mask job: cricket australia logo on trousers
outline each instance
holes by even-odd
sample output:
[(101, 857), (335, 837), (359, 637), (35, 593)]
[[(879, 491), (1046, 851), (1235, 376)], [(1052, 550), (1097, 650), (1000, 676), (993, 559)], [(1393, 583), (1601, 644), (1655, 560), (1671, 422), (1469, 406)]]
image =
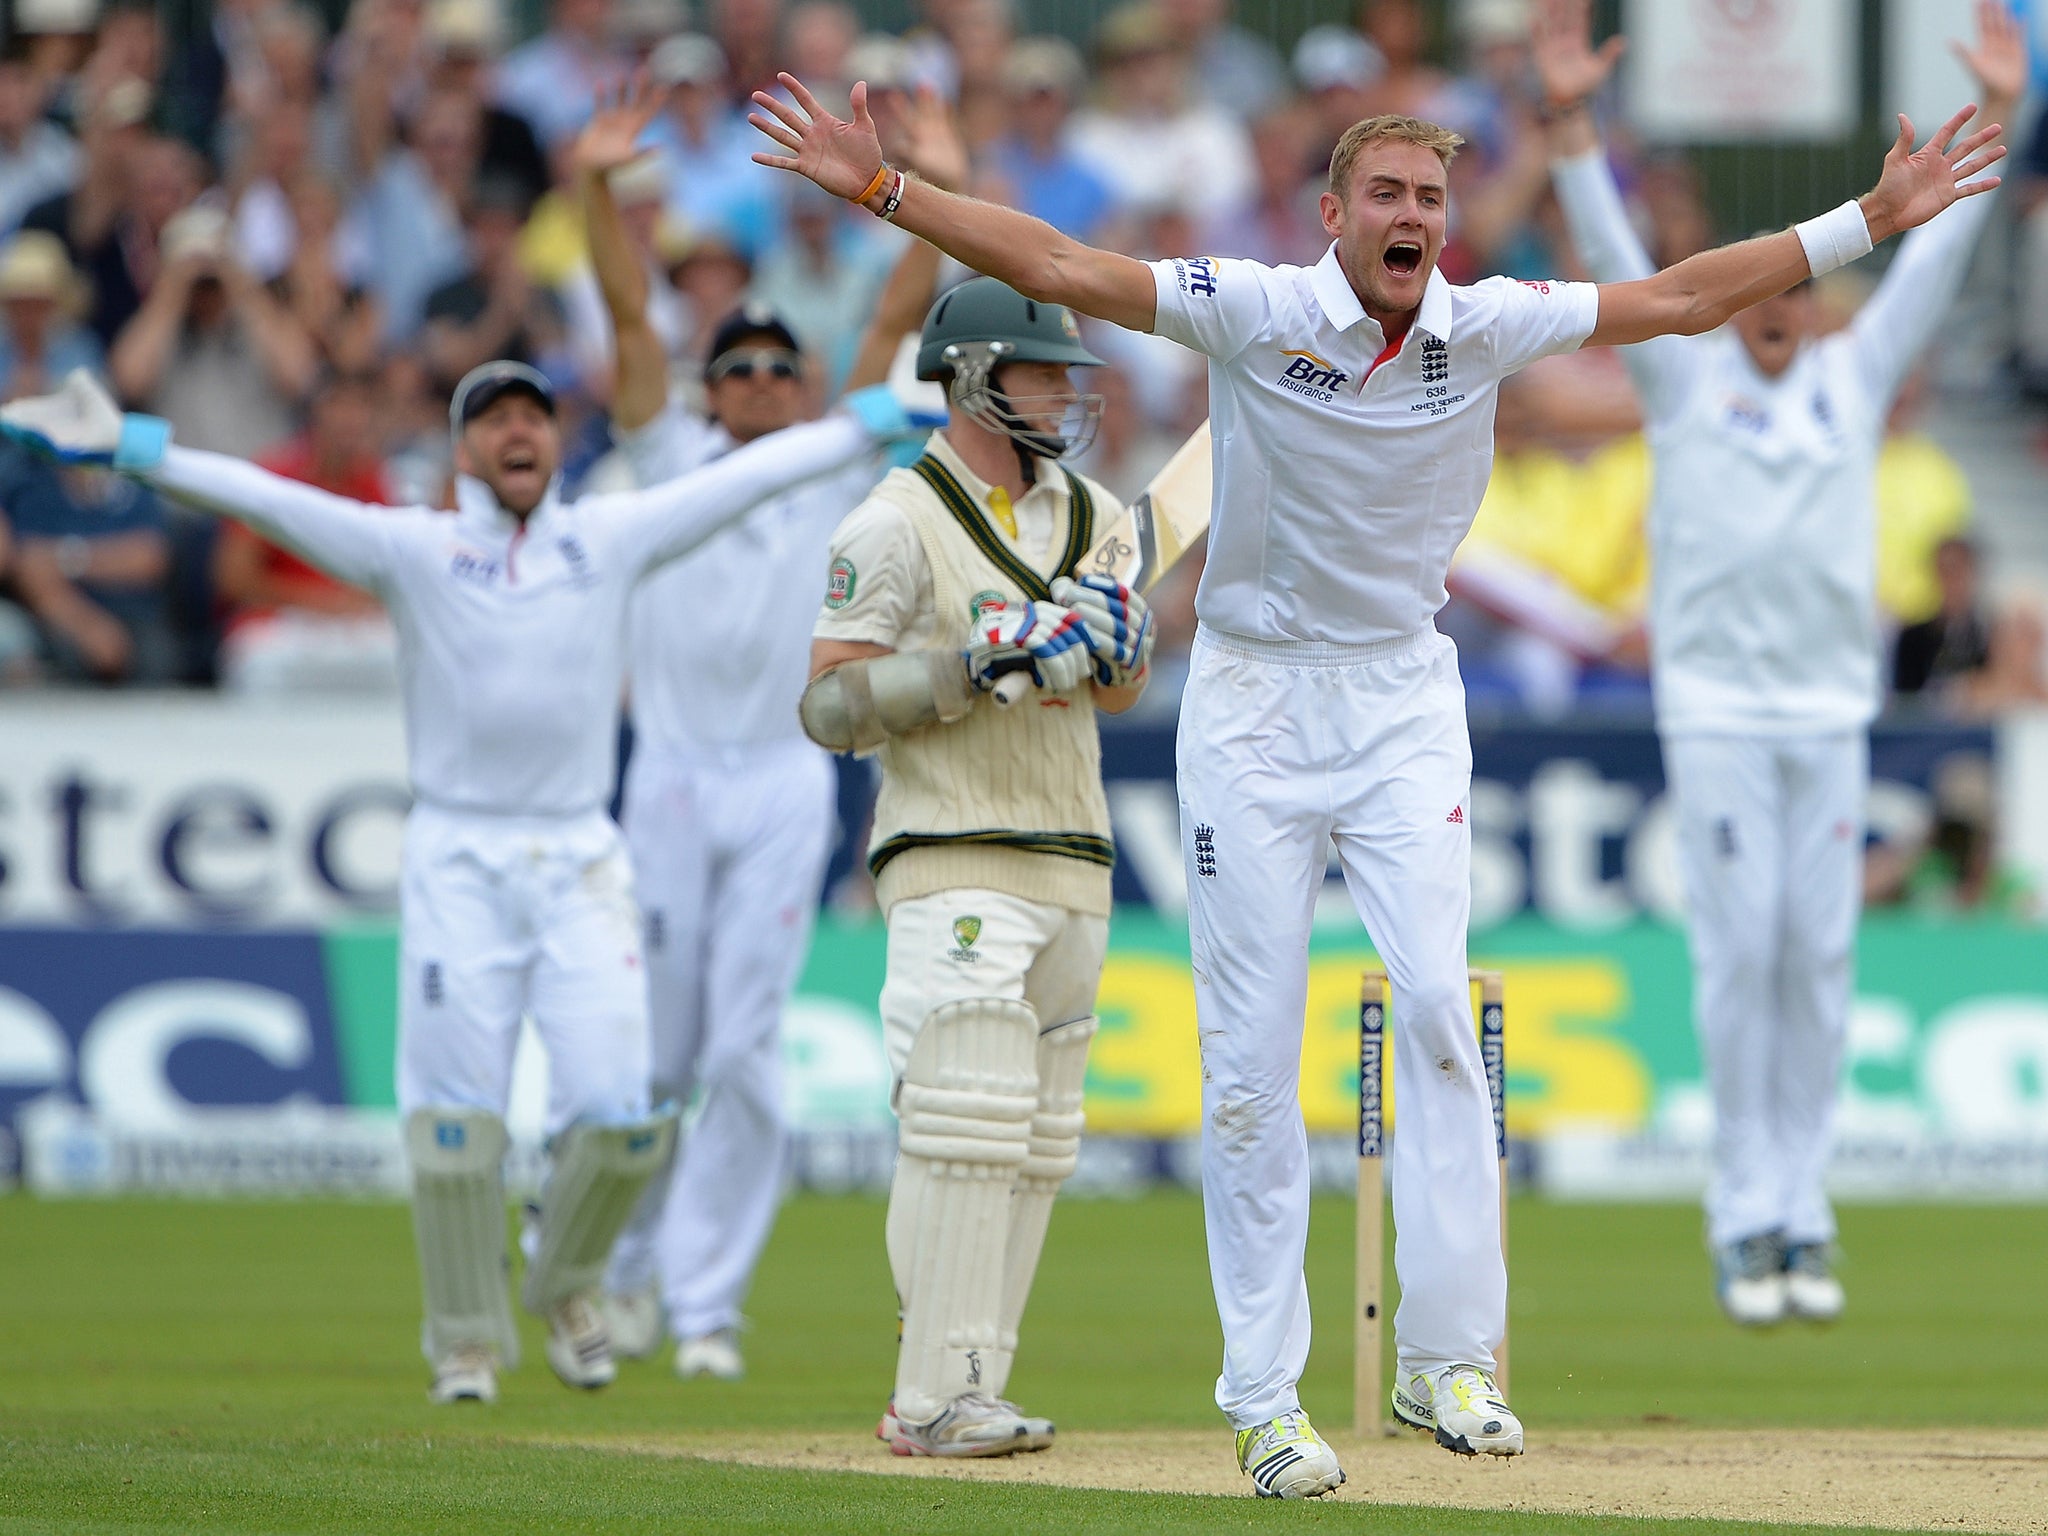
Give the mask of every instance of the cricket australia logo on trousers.
[(957, 962), (966, 963), (978, 962), (981, 956), (972, 949), (982, 931), (982, 921), (978, 916), (966, 915), (955, 919), (952, 925), (952, 932), (958, 946), (948, 952), (950, 958)]

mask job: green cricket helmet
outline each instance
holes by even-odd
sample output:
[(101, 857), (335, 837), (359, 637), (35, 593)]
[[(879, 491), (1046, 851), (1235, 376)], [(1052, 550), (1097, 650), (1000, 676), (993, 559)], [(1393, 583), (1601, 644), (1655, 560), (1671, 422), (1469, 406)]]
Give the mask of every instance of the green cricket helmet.
[(917, 359), (917, 378), (945, 383), (954, 406), (989, 430), (1005, 435), (1034, 456), (1053, 458), (1084, 449), (1094, 439), (1104, 400), (1099, 394), (1012, 398), (995, 381), (996, 370), (1008, 362), (1038, 362), (1072, 366), (1104, 366), (1104, 361), (1083, 346), (1075, 319), (1065, 306), (1033, 300), (995, 279), (981, 275), (960, 284), (939, 297), (924, 322)]

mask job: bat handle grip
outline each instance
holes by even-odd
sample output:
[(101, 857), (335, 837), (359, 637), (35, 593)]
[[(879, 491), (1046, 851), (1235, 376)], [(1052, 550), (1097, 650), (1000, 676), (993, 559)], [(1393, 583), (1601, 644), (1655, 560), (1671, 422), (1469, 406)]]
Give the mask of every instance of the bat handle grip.
[(1029, 674), (1021, 671), (1002, 678), (991, 691), (994, 701), (998, 707), (1008, 709), (1023, 699), (1032, 686)]

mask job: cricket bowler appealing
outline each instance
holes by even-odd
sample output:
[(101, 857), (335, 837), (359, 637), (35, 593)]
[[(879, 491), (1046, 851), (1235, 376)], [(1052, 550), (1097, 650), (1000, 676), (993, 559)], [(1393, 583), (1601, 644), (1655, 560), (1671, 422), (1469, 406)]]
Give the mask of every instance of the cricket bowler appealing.
[(522, 363), (497, 360), (467, 374), (452, 399), (458, 509), (367, 507), (222, 455), (172, 446), (167, 422), (122, 412), (84, 369), (57, 391), (0, 407), (0, 432), (60, 461), (108, 464), (199, 510), (234, 518), (384, 601), (397, 628), (411, 806), (402, 845), (396, 1095), (413, 1179), (413, 1210), (434, 1402), (495, 1401), (498, 1371), (518, 1358), (505, 1252), (505, 1115), (520, 1017), (531, 1012), (549, 1060), (550, 1168), (530, 1241), (521, 1299), (548, 1323), (547, 1361), (568, 1386), (601, 1388), (616, 1374), (597, 1289), (616, 1234), (674, 1140), (675, 1106), (650, 1107), (648, 999), (630, 867), (609, 815), (629, 601), (636, 585), (786, 490), (864, 457), (920, 422), (887, 388), (848, 399), (846, 413), (767, 436), (692, 474), (645, 490), (562, 503), (556, 487), (562, 440), (549, 381)]
[[(1967, 275), (1971, 250), (1996, 205), (1988, 196), (1957, 205), (1907, 238), (1874, 292), (1847, 328), (1822, 337), (1815, 298), (1802, 287), (1749, 310), (1723, 332), (1697, 339), (1664, 338), (1623, 351), (1642, 403), (1655, 467), (1650, 507), (1652, 676), (1662, 751), (1674, 802), (1693, 971), (1693, 1014), (1715, 1106), (1714, 1167), (1705, 1202), (1717, 1300), (1732, 1322), (1762, 1328), (1792, 1317), (1830, 1323), (1846, 1304), (1831, 1258), (1836, 1219), (1823, 1186), (1852, 999), (1869, 777), (1867, 727), (1879, 710), (1882, 639), (1876, 596), (1876, 467), (1893, 401)], [(1558, 197), (1580, 254), (1596, 278), (1622, 281), (1654, 270), (1632, 227), (1602, 151), (1590, 104), (1620, 54), (1619, 39), (1592, 48), (1586, 0), (1547, 0), (1535, 40)], [(2009, 120), (2028, 77), (2025, 30), (1999, 0), (1978, 0), (1976, 47), (1957, 49), (1983, 93), (1985, 120)]]
[(1238, 1462), (1263, 1497), (1318, 1497), (1344, 1481), (1338, 1460), (1301, 1411), (1297, 1384), (1311, 1344), (1304, 1257), (1311, 1187), (1298, 1084), (1312, 914), (1330, 846), (1394, 986), (1398, 1127), (1391, 1158), (1398, 1278), (1396, 1415), (1458, 1453), (1519, 1454), (1525, 1437), (1491, 1375), (1507, 1304), (1490, 1102), (1469, 1011), (1466, 940), (1470, 896), (1469, 743), (1454, 645), (1434, 628), (1451, 556), (1472, 522), (1490, 474), (1497, 389), (1505, 376), (1549, 353), (1702, 331), (1993, 184), (1961, 185), (2000, 157), (1989, 129), (1958, 139), (1967, 108), (1915, 154), (1906, 120), (1876, 190), (1794, 230), (1701, 254), (1641, 282), (1451, 285), (1436, 269), (1448, 226), (1448, 170), (1459, 136), (1411, 117), (1356, 122), (1338, 141), (1320, 211), (1333, 245), (1310, 269), (1194, 256), (1148, 263), (1082, 245), (1028, 215), (932, 189), (885, 164), (859, 84), (843, 122), (785, 73), (792, 102), (757, 92), (751, 121), (783, 150), (754, 157), (857, 201), (1034, 299), (1169, 337), (1208, 355), (1215, 487), (1208, 556), (1197, 597), (1198, 635), (1181, 713), (1178, 765), (1203, 1078), (1203, 1182), (1210, 1262), (1226, 1346), (1216, 1402), (1238, 1433)]
[[(947, 384), (950, 421), (914, 466), (893, 471), (836, 531), (802, 718), (814, 740), (833, 749), (878, 753), (882, 774), (869, 861), (888, 923), (887, 975), (880, 1001), (901, 1134), (885, 1234), (903, 1320), (895, 1392), (877, 1432), (900, 1455), (984, 1456), (1047, 1448), (1055, 1430), (1004, 1398), (1025, 1306), (1057, 1192), (1078, 1156), (1085, 1068), (1110, 912), (1113, 855), (1094, 714), (1128, 708), (1143, 688), (1153, 631), (1144, 601), (1112, 578), (1070, 574), (1121, 507), (1105, 489), (1057, 462), (1091, 437), (1101, 397), (1076, 395), (1066, 369), (1094, 364), (1068, 312), (979, 277), (941, 296), (923, 327), (917, 374)], [(1035, 683), (1011, 709), (989, 696), (999, 681), (1021, 670)]]

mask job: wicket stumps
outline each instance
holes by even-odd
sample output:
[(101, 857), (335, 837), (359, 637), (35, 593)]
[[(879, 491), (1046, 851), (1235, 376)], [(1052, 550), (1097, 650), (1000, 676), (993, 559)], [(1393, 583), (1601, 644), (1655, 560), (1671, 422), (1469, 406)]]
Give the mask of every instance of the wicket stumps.
[[(1378, 1436), (1386, 1431), (1383, 1375), (1384, 1165), (1383, 1069), (1389, 988), (1385, 972), (1367, 969), (1362, 978), (1360, 1013), (1355, 1295), (1354, 1429), (1360, 1436)], [(1508, 1156), (1505, 1118), (1504, 1021), (1504, 983), (1500, 971), (1472, 969), (1468, 978), (1478, 992), (1481, 1056), (1489, 1091), (1499, 1171), (1502, 1255), (1507, 1249)], [(1505, 1329), (1496, 1356), (1496, 1379), (1504, 1394), (1508, 1388), (1508, 1353)]]

